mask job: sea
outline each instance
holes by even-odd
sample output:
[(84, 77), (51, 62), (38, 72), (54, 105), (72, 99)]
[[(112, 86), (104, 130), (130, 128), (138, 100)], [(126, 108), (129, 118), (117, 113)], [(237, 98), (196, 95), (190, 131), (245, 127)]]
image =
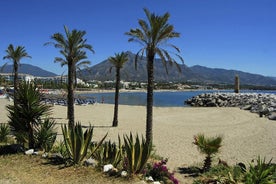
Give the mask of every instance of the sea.
[[(232, 90), (198, 90), (194, 91), (158, 91), (154, 92), (154, 98), (153, 105), (156, 107), (188, 107), (188, 105), (184, 103), (188, 99), (201, 94), (206, 93), (219, 93), (217, 92), (226, 93), (230, 93), (234, 91)], [(135, 92), (120, 92), (119, 95), (119, 104), (123, 105), (127, 105), (146, 106), (147, 98), (147, 93), (145, 92), (137, 92), (133, 91)], [(98, 103), (114, 104), (114, 98), (115, 92), (105, 92), (103, 93), (92, 93), (82, 94), (82, 96), (84, 96), (88, 98), (93, 98)], [(242, 90), (239, 92), (244, 93), (265, 93), (276, 94), (276, 91), (254, 90)]]

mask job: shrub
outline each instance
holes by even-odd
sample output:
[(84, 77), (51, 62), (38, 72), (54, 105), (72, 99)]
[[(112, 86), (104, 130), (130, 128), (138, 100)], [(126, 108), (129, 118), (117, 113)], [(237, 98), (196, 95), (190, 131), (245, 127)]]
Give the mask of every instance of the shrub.
[(7, 105), (7, 109), (9, 113), (8, 115), (9, 119), (9, 123), (11, 130), (14, 134), (19, 142), (24, 143), (28, 142), (30, 148), (35, 148), (35, 140), (34, 136), (36, 127), (38, 126), (44, 116), (50, 115), (51, 111), (51, 107), (41, 102), (41, 95), (37, 88), (34, 84), (25, 82), (20, 84), (16, 94), (15, 92), (16, 104), (12, 105)]
[(168, 160), (166, 159), (158, 162), (156, 162), (152, 164), (147, 164), (147, 167), (145, 171), (145, 176), (150, 176), (152, 177), (154, 181), (161, 181), (165, 183), (165, 184), (170, 183), (177, 184), (179, 183), (177, 179), (175, 178), (173, 173), (169, 172), (168, 168), (167, 168), (166, 164)]
[(57, 133), (54, 128), (55, 124), (55, 121), (48, 118), (47, 118), (39, 124), (35, 132), (35, 138), (36, 146), (37, 148), (41, 148), (45, 151), (48, 152), (51, 150), (54, 143), (56, 139)]
[(131, 132), (130, 135), (131, 136), (124, 135), (124, 147), (126, 155), (125, 166), (127, 170), (130, 175), (142, 173), (140, 172), (143, 171), (143, 170), (151, 153), (152, 147), (152, 143), (146, 143), (146, 142), (143, 136), (141, 142), (138, 135), (136, 135), (135, 143), (132, 134)]
[(10, 129), (8, 125), (6, 124), (0, 124), (0, 142), (2, 142), (7, 143), (8, 139), (8, 135), (10, 134)]
[(105, 142), (98, 148), (98, 150), (93, 153), (92, 157), (96, 159), (97, 160), (100, 167), (107, 164), (111, 164), (115, 167), (117, 168), (117, 167), (121, 162), (123, 158), (123, 151), (120, 138), (118, 135), (118, 141), (119, 139), (118, 146), (115, 142), (111, 143), (111, 141)]
[[(64, 143), (66, 147), (67, 152), (69, 156), (69, 158), (72, 162), (74, 164), (80, 164), (84, 158), (88, 155), (88, 148), (91, 147), (91, 143), (93, 135), (93, 129), (94, 128), (90, 127), (83, 133), (81, 123), (76, 123), (76, 125), (71, 129), (67, 129), (66, 125), (62, 126), (62, 130), (64, 139)], [(97, 150), (104, 140), (106, 138), (107, 134), (103, 137), (103, 138), (97, 145), (96, 147), (92, 147), (90, 151), (91, 151), (90, 156)]]
[(271, 162), (272, 160), (266, 163), (265, 157), (264, 159), (259, 158), (261, 157), (259, 156), (256, 161), (258, 163), (255, 165), (253, 165), (253, 163), (250, 164), (245, 176), (245, 183), (248, 184), (271, 184), (275, 183), (275, 178), (273, 178), (273, 174), (274, 176), (275, 177), (276, 167)]
[(202, 170), (205, 172), (209, 170), (211, 168), (212, 156), (217, 153), (219, 152), (219, 148), (221, 147), (222, 138), (221, 136), (213, 137), (205, 137), (205, 135), (203, 134), (199, 134), (195, 136), (194, 137), (194, 142), (193, 142), (197, 147), (200, 152), (206, 155), (204, 162), (204, 165)]

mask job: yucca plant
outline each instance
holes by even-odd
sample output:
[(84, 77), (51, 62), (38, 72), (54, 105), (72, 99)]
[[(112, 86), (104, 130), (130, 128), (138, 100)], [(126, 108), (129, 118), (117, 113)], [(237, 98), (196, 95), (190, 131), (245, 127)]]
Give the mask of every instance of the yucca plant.
[(8, 125), (6, 124), (0, 124), (0, 142), (7, 143), (8, 137), (8, 136), (10, 133), (10, 129)]
[(54, 125), (55, 127), (55, 121), (48, 118), (47, 117), (44, 121), (40, 122), (37, 128), (35, 133), (35, 137), (36, 147), (38, 148), (42, 148), (45, 152), (49, 152), (51, 149), (56, 139), (57, 133), (55, 130)]
[(147, 143), (142, 135), (142, 139), (141, 142), (138, 135), (136, 135), (135, 141), (133, 138), (132, 133), (130, 133), (130, 136), (124, 135), (124, 147), (126, 155), (126, 168), (131, 175), (135, 174), (139, 174), (144, 168), (150, 156), (152, 149), (152, 142)]
[(74, 164), (78, 164), (86, 157), (87, 153), (87, 151), (91, 142), (93, 134), (93, 129), (94, 128), (90, 127), (83, 133), (81, 123), (78, 122), (73, 128), (69, 128), (68, 130), (66, 125), (62, 126), (62, 131), (64, 139), (64, 142), (70, 159), (73, 163)]
[(275, 184), (276, 180), (276, 178), (273, 178), (273, 174), (275, 175), (276, 170), (276, 166), (271, 163), (272, 160), (266, 163), (265, 157), (264, 159), (260, 159), (260, 155), (256, 161), (258, 163), (255, 165), (253, 165), (253, 163), (250, 164), (245, 176), (245, 184)]
[(96, 159), (98, 162), (100, 167), (107, 164), (112, 164), (116, 169), (121, 162), (123, 158), (123, 150), (120, 137), (118, 135), (118, 146), (114, 141), (113, 143), (109, 140), (108, 142), (104, 142), (99, 148), (98, 150), (93, 153), (92, 157)]
[(219, 148), (221, 147), (222, 137), (223, 136), (212, 137), (206, 138), (204, 134), (199, 134), (195, 136), (194, 135), (194, 140), (193, 144), (195, 144), (200, 152), (206, 155), (204, 162), (203, 171), (204, 172), (208, 171), (211, 168), (212, 158), (213, 155), (219, 152)]
[[(18, 92), (14, 95), (18, 102), (14, 105), (7, 105), (7, 109), (9, 113), (8, 115), (9, 119), (9, 123), (11, 130), (19, 141), (25, 141), (25, 135), (28, 134), (28, 140), (29, 148), (35, 148), (35, 141), (34, 136), (36, 128), (44, 117), (51, 115), (51, 106), (47, 105), (41, 101), (41, 95), (36, 85), (26, 82), (22, 82), (24, 83), (20, 83)], [(21, 137), (23, 133), (24, 137)]]

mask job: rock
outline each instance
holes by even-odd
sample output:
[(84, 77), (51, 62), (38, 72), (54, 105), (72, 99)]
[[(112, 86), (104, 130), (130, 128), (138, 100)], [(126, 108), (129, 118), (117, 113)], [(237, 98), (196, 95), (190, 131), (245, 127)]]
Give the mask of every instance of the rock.
[(154, 178), (153, 180), (152, 176), (148, 176), (150, 177), (145, 177), (145, 180), (148, 182), (154, 182)]
[(241, 108), (243, 110), (251, 110), (252, 106), (253, 105), (246, 105)]
[(270, 120), (276, 120), (276, 113), (275, 112), (271, 114), (268, 116), (269, 121)]
[(96, 165), (99, 163), (94, 159), (90, 158), (86, 160), (85, 159), (84, 164), (85, 166), (89, 166), (96, 167)]
[(24, 152), (26, 153), (24, 154), (28, 155), (32, 155), (34, 153), (34, 149), (30, 149)]
[(115, 167), (111, 164), (106, 164), (108, 165), (104, 165), (103, 170), (103, 172), (108, 172)]
[(122, 177), (127, 177), (128, 175), (129, 174), (125, 171), (122, 171), (121, 174)]

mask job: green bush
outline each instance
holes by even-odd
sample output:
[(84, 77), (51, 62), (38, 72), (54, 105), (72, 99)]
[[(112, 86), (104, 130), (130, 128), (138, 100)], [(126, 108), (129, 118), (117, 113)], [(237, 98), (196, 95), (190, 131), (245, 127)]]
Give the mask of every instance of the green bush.
[[(90, 127), (83, 133), (82, 127), (80, 123), (76, 123), (76, 125), (71, 129), (67, 129), (66, 125), (62, 126), (62, 131), (64, 139), (64, 143), (70, 160), (71, 160), (73, 164), (80, 164), (87, 155), (92, 156), (95, 151), (100, 147), (105, 138), (106, 138), (107, 134), (106, 134), (100, 142), (95, 147), (91, 147), (91, 143), (93, 135), (93, 129), (94, 128)], [(89, 153), (87, 149), (91, 148)]]
[(6, 124), (0, 124), (0, 142), (7, 143), (8, 139), (8, 135), (10, 134), (10, 129), (8, 125)]
[(205, 137), (205, 135), (203, 134), (199, 134), (195, 136), (194, 135), (194, 140), (193, 144), (195, 144), (200, 152), (206, 155), (204, 162), (204, 165), (202, 170), (205, 172), (209, 170), (211, 167), (212, 160), (212, 156), (219, 152), (219, 148), (221, 147), (222, 137), (223, 136), (211, 137)]
[[(274, 184), (275, 182), (275, 174), (276, 170), (275, 163), (274, 166), (271, 162), (272, 160), (266, 163), (265, 157), (264, 159), (259, 158), (261, 157), (259, 156), (256, 161), (258, 163), (255, 165), (253, 165), (253, 163), (250, 164), (245, 176), (245, 183), (248, 184)], [(274, 179), (273, 177), (274, 174)]]
[(12, 105), (7, 105), (8, 114), (9, 120), (9, 124), (14, 135), (15, 135), (18, 142), (23, 144), (28, 142), (30, 148), (35, 148), (35, 139), (34, 135), (37, 127), (43, 118), (51, 114), (51, 106), (47, 105), (41, 101), (41, 95), (38, 89), (34, 84), (25, 82), (20, 84), (16, 94), (15, 92), (16, 104)]
[(46, 119), (40, 123), (39, 124), (35, 132), (35, 138), (36, 146), (37, 148), (41, 148), (45, 151), (48, 152), (51, 150), (54, 143), (56, 139), (57, 133), (54, 128), (55, 124), (55, 121), (48, 118)]
[(121, 144), (121, 140), (119, 136), (118, 137), (118, 146), (115, 142), (111, 143), (111, 141), (105, 142), (98, 148), (98, 150), (93, 153), (92, 157), (97, 160), (100, 167), (107, 164), (112, 164), (116, 169), (121, 162), (123, 158), (123, 149)]
[(137, 174), (141, 173), (141, 172), (144, 168), (150, 156), (152, 149), (152, 144), (151, 141), (148, 145), (148, 142), (147, 144), (143, 136), (141, 142), (138, 135), (136, 135), (136, 137), (135, 142), (132, 135), (132, 133), (130, 133), (130, 136), (124, 135), (124, 147), (126, 155), (126, 161), (125, 166), (127, 170), (130, 175)]

